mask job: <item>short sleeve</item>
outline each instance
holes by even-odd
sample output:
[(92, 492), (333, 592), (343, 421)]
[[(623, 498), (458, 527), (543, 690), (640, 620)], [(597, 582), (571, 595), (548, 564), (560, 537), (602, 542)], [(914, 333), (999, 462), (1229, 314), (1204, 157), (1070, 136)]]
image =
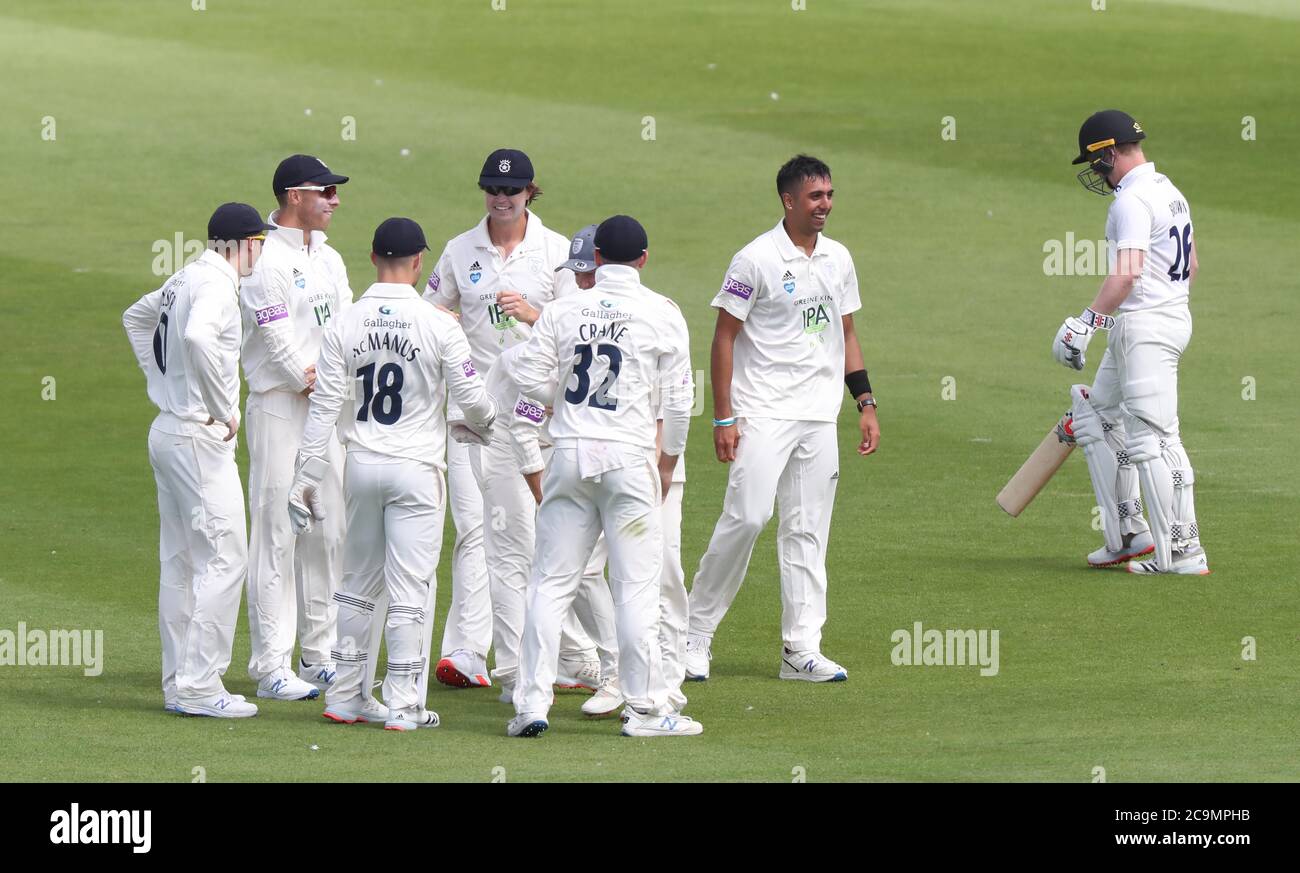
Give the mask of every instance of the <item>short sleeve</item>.
[(757, 265), (742, 252), (734, 258), (729, 266), (721, 287), (711, 303), (713, 307), (725, 310), (740, 321), (745, 321), (753, 307), (760, 288), (760, 274)]
[(457, 309), (460, 304), (460, 297), (456, 283), (454, 267), (450, 245), (443, 252), (430, 275), (423, 295), (424, 299), (432, 303), (451, 309)]
[(862, 307), (856, 270), (852, 257), (846, 251), (844, 255), (843, 277), (840, 284), (838, 305), (841, 316), (849, 315), (861, 309)]
[(1112, 240), (1115, 250), (1134, 250), (1149, 251), (1152, 228), (1152, 216), (1146, 205), (1137, 196), (1124, 196), (1115, 199), (1110, 208), (1109, 213), (1110, 224), (1113, 230)]

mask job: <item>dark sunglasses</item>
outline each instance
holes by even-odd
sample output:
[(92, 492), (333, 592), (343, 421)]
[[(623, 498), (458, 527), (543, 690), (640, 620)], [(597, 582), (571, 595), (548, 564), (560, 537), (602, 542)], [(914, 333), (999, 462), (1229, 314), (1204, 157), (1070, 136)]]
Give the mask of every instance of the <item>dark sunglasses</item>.
[(517, 195), (525, 189), (521, 187), (490, 186), (481, 186), (482, 190), (491, 195), (496, 196), (500, 195), (513, 196)]

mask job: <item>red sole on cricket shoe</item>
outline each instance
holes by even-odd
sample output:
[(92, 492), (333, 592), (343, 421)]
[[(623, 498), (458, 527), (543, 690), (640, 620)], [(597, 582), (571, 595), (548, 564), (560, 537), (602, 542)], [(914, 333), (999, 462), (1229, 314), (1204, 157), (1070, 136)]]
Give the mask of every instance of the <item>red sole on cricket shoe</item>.
[(358, 717), (352, 720), (346, 720), (328, 712), (323, 712), (322, 717), (335, 723), (344, 725), (361, 724), (368, 724), (369, 720), (364, 717)]
[(1132, 560), (1154, 553), (1154, 545), (1143, 551), (1114, 561), (1102, 563), (1096, 563), (1088, 562), (1089, 566), (1093, 568), (1106, 568), (1129, 563)]
[(435, 671), (436, 679), (442, 684), (457, 688), (484, 687), (490, 686), (490, 682), (483, 675), (477, 675), (472, 678), (458, 671), (450, 659), (443, 659), (438, 662)]

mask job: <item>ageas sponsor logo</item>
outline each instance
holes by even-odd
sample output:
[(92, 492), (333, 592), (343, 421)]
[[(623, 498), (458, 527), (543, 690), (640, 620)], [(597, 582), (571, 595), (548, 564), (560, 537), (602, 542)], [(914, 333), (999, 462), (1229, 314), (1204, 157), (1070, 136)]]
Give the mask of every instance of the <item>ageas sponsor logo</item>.
[(722, 291), (733, 295), (743, 300), (748, 300), (752, 297), (754, 289), (750, 286), (743, 283), (733, 277), (728, 276), (722, 287)]
[(521, 397), (516, 404), (515, 411), (516, 415), (536, 423), (541, 423), (545, 414), (544, 408), (526, 399)]
[(259, 327), (264, 326), (272, 322), (288, 317), (288, 311), (285, 304), (277, 304), (262, 309), (256, 310), (255, 315), (256, 323)]

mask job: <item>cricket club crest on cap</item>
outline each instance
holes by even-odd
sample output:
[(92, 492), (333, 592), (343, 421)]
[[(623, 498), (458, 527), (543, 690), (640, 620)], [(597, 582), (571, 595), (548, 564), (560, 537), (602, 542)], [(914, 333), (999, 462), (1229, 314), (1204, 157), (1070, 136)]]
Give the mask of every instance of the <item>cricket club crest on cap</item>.
[(583, 228), (573, 237), (570, 248), (571, 258), (555, 268), (555, 273), (565, 268), (577, 273), (587, 273), (592, 272), (597, 268), (594, 261), (595, 255), (595, 246), (594, 242), (597, 225), (591, 224)]
[(530, 160), (524, 152), (514, 149), (498, 149), (489, 154), (480, 173), (479, 187), (497, 186), (519, 188), (527, 187), (534, 179), (534, 171)]

